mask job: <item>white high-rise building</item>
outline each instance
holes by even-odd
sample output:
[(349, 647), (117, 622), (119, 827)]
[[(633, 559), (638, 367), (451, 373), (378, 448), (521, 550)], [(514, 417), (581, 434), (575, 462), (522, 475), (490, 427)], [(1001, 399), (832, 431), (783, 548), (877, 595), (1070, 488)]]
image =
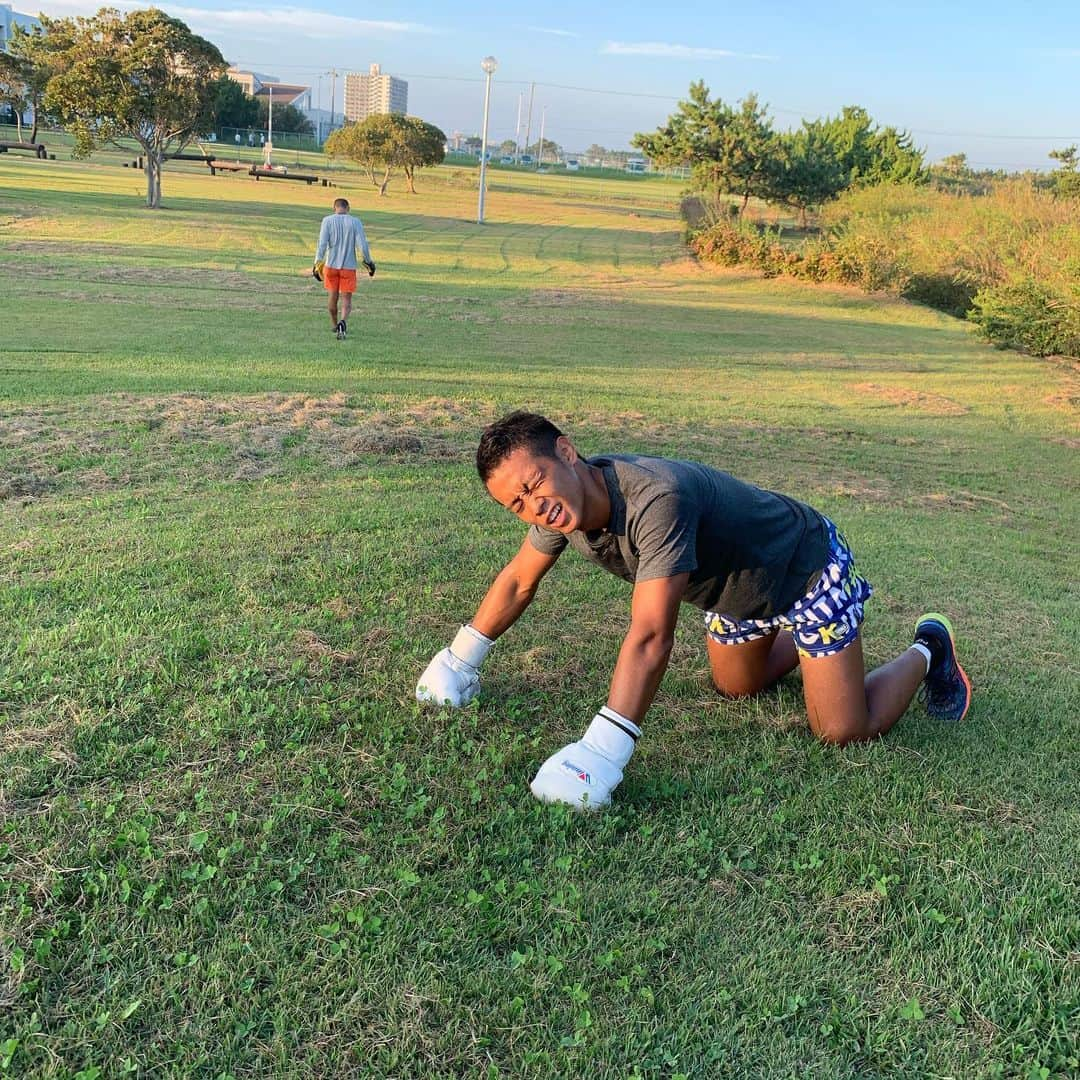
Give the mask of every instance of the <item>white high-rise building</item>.
[(345, 75), (344, 102), (345, 118), (351, 122), (360, 121), (371, 115), (388, 113), (405, 114), (407, 109), (408, 84), (406, 80), (381, 73), (380, 64), (372, 63), (367, 74), (351, 73)]

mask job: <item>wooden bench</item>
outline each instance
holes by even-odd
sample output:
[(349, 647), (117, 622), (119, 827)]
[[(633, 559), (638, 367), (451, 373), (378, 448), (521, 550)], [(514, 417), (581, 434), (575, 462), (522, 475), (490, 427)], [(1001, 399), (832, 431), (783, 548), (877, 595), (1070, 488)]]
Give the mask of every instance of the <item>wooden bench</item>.
[(41, 160), (46, 160), (48, 157), (48, 152), (44, 144), (38, 144), (25, 142), (5, 141), (0, 141), (0, 153), (5, 153), (9, 150), (22, 150), (34, 153), (35, 157)]
[(207, 162), (211, 175), (215, 175), (217, 171), (236, 172), (241, 172), (250, 173), (252, 166), (247, 163), (225, 161), (214, 159)]
[(309, 185), (321, 182), (320, 178), (314, 175), (283, 172), (252, 166), (249, 174), (257, 180), (266, 178), (304, 182)]

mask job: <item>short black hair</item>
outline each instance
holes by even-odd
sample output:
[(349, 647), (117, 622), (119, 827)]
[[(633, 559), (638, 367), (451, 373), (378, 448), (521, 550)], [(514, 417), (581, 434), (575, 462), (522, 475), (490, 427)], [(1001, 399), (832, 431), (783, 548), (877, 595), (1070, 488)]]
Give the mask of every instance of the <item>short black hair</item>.
[(350, 205), (347, 199), (340, 197), (335, 199), (333, 206), (335, 210), (339, 209), (343, 209), (347, 211), (350, 209)]
[(550, 420), (538, 414), (519, 410), (506, 415), (484, 429), (476, 455), (476, 465), (481, 480), (486, 484), (491, 475), (507, 457), (520, 448), (526, 448), (536, 454), (552, 458), (556, 452), (556, 442), (563, 434)]

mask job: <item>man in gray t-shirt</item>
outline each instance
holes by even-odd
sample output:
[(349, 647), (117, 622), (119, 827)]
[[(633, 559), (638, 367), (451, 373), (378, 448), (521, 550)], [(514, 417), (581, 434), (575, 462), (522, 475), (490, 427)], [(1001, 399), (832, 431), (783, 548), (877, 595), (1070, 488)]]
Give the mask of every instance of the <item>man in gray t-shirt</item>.
[(541, 580), (567, 546), (633, 585), (630, 625), (617, 659), (608, 697), (581, 740), (560, 750), (543, 764), (530, 786), (539, 799), (595, 808), (607, 805), (627, 763), (670, 656), (679, 606), (683, 601), (703, 609), (711, 672), (718, 691), (732, 697), (756, 693), (799, 666), (811, 729), (827, 743), (871, 740), (886, 732), (905, 711), (921, 684), (929, 714), (944, 720), (961, 720), (970, 703), (971, 684), (957, 661), (950, 623), (934, 612), (918, 620), (914, 644), (889, 663), (865, 674), (860, 633), (864, 603), (873, 590), (856, 570), (852, 552), (832, 522), (800, 501), (753, 486), (703, 464), (633, 455), (581, 458), (572, 442), (544, 417), (519, 411), (486, 428), (477, 453), (477, 468), (490, 496), (530, 526), (520, 550), (494, 580), (471, 622), (431, 661), (417, 684), (417, 698), (460, 707), (479, 692), (478, 668), (495, 641), (526, 610)]

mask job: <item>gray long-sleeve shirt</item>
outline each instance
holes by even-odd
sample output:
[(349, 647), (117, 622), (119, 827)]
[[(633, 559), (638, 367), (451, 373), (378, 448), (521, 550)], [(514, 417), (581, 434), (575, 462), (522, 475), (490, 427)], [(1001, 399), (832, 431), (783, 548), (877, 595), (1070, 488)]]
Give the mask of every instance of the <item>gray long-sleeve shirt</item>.
[(333, 213), (322, 220), (315, 260), (317, 262), (325, 256), (327, 266), (336, 269), (357, 269), (356, 246), (360, 247), (364, 261), (371, 262), (370, 250), (361, 221), (347, 213)]

